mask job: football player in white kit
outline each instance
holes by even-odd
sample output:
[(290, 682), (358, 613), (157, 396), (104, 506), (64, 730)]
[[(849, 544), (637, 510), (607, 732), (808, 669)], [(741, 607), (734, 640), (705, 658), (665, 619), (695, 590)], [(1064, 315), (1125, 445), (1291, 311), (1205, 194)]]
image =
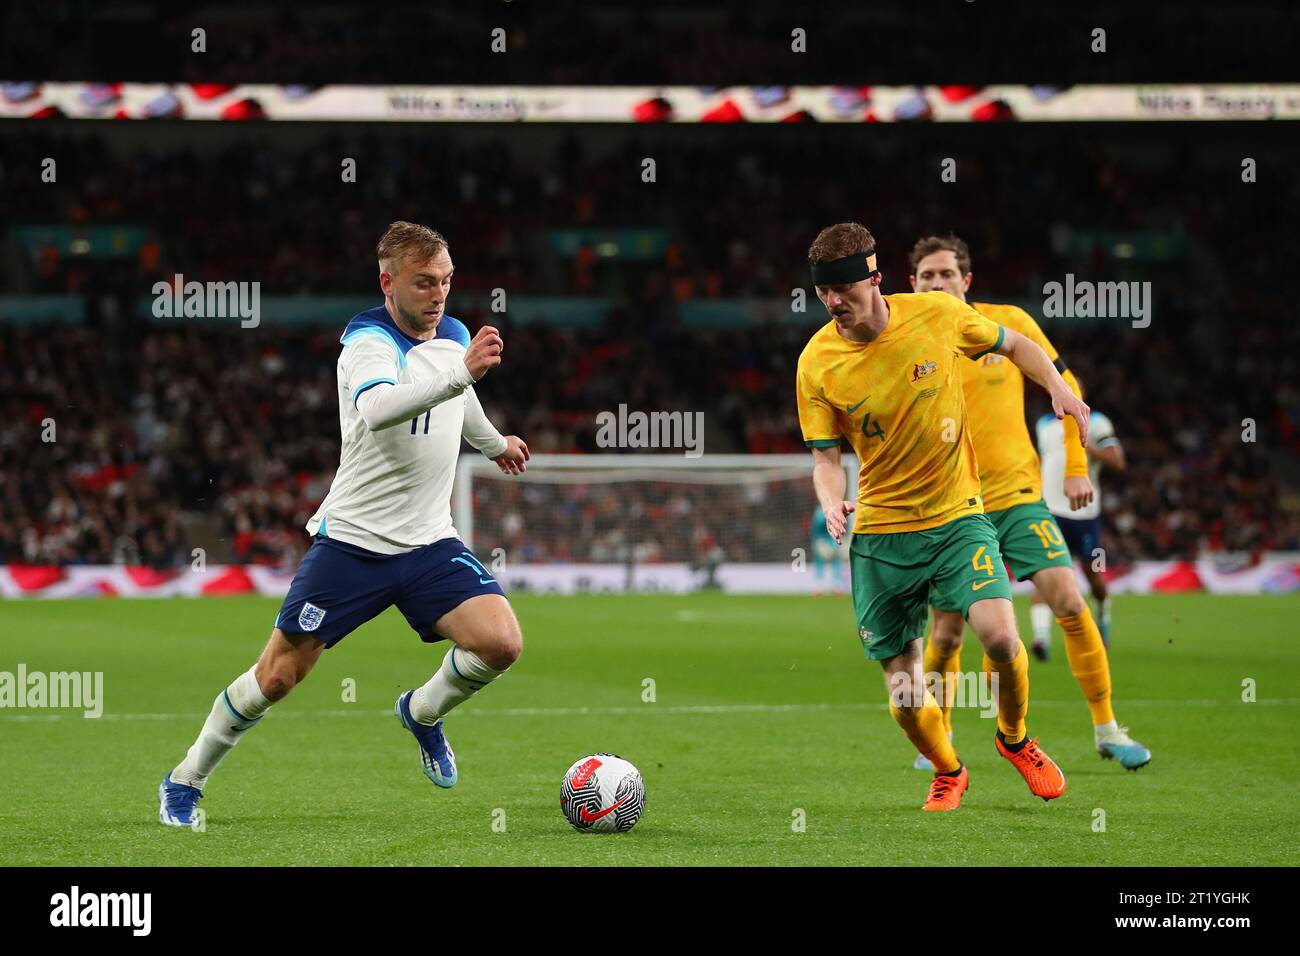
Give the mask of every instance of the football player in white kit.
[(340, 464), (328, 494), (306, 526), (314, 539), (294, 578), (267, 643), (255, 665), (219, 693), (196, 741), (159, 787), (160, 821), (170, 826), (190, 826), (210, 773), (250, 727), (306, 677), (325, 649), (394, 604), (424, 642), (450, 641), (440, 669), (422, 686), (401, 695), (394, 706), (397, 718), (418, 743), (424, 774), (444, 789), (457, 783), (455, 756), (443, 733), (443, 716), (494, 680), (517, 660), (522, 648), (521, 629), (500, 585), (459, 538), (451, 520), (450, 498), (462, 437), (510, 475), (522, 473), (530, 453), (521, 438), (501, 435), (487, 418), (472, 385), (500, 363), (503, 343), (497, 329), (484, 327), (471, 339), (464, 325), (444, 312), (454, 268), (445, 238), (423, 225), (395, 221), (377, 246), (383, 304), (354, 316), (342, 336), (337, 375), (342, 441)]
[[(1054, 416), (1042, 416), (1036, 428), (1046, 506), (1055, 518), (1070, 551), (1081, 563), (1096, 609), (1096, 619), (1105, 644), (1109, 647), (1111, 607), (1106, 581), (1093, 565), (1100, 554), (1101, 512), (1101, 493), (1100, 476), (1103, 466), (1121, 472), (1127, 467), (1124, 452), (1110, 419), (1094, 409), (1091, 413), (1088, 447), (1090, 477), (1095, 494), (1091, 502), (1076, 510), (1071, 510), (1069, 502), (1060, 490), (1065, 464), (1061, 439), (1061, 426)], [(1049, 653), (1052, 618), (1050, 610), (1035, 590), (1031, 614), (1034, 635), (1033, 651), (1040, 660), (1046, 660)]]

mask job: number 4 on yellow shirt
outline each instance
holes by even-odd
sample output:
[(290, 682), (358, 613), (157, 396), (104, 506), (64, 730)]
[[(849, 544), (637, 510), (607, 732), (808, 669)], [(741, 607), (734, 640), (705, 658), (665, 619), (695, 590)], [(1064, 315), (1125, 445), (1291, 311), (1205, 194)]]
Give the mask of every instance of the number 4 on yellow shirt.
[(885, 438), (885, 435), (878, 422), (872, 424), (871, 417), (871, 412), (867, 411), (861, 428), (863, 436), (879, 438), (882, 442)]

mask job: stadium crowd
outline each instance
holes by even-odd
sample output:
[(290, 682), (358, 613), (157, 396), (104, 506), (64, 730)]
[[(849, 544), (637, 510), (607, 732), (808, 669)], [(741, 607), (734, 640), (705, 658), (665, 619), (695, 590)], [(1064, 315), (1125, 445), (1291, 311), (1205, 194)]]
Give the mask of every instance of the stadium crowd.
[[(1150, 327), (1043, 323), (1096, 406), (1111, 416), (1128, 453), (1129, 473), (1104, 478), (1111, 560), (1300, 548), (1300, 506), (1293, 483), (1300, 454), (1299, 332), (1286, 291), (1271, 280), (1266, 263), (1295, 254), (1297, 243), (1271, 193), (1246, 187), (1205, 192), (1206, 177), (1236, 174), (1235, 146), (1180, 152), (1175, 131), (1079, 145), (1058, 129), (1018, 130), (1013, 153), (997, 132), (945, 131), (962, 158), (963, 188), (940, 182), (938, 133), (897, 135), (881, 127), (869, 154), (874, 177), (836, 177), (820, 158), (862, 146), (846, 129), (676, 130), (554, 137), (531, 149), (526, 136), (462, 142), (363, 129), (348, 144), (336, 130), (269, 145), (241, 130), (217, 149), (120, 146), (105, 139), (45, 131), (16, 138), (0, 163), (0, 201), (15, 223), (146, 224), (157, 239), (131, 261), (78, 261), (43, 252), (6, 271), (6, 288), (83, 295), (90, 319), (85, 327), (0, 323), (0, 561), (188, 563), (194, 516), (217, 520), (219, 557), (290, 565), (307, 544), (302, 526), (327, 489), (339, 452), (334, 366), (343, 315), (309, 328), (263, 325), (256, 330), (151, 324), (135, 315), (135, 302), (161, 276), (260, 280), (266, 293), (363, 293), (374, 288), (373, 243), (388, 221), (400, 216), (437, 225), (450, 237), (458, 271), (449, 309), (473, 328), (490, 318), (506, 331), (506, 365), (481, 383), (480, 396), (502, 429), (524, 435), (534, 452), (597, 452), (595, 414), (618, 407), (704, 412), (707, 452), (803, 452), (793, 402), (792, 369), (821, 309), (809, 292), (809, 312), (733, 330), (684, 323), (680, 305), (688, 300), (755, 297), (786, 301), (806, 283), (805, 246), (822, 224), (855, 215), (876, 231), (888, 291), (906, 291), (906, 252), (917, 235), (956, 228), (973, 245), (976, 299), (1042, 300), (1041, 285), (1070, 273), (1151, 282), (1155, 318)], [(498, 288), (532, 295), (602, 295), (616, 304), (602, 328), (511, 326), (509, 318), (457, 307), (456, 291)], [(662, 229), (670, 239), (649, 262), (558, 255), (543, 234), (557, 225)], [(1110, 240), (1079, 249), (1078, 234), (1171, 236), (1186, 252), (1137, 262)], [(46, 155), (62, 155), (61, 188), (32, 189), (19, 172)], [(371, 172), (339, 189), (336, 158), (352, 149)], [(658, 182), (649, 186), (635, 173), (646, 154), (658, 157)], [(674, 534), (672, 507), (655, 510), (661, 541)], [(593, 557), (599, 536), (574, 546), (573, 558)], [(1265, 139), (1260, 162), (1282, 152)], [(1030, 421), (1043, 410), (1031, 390)]]

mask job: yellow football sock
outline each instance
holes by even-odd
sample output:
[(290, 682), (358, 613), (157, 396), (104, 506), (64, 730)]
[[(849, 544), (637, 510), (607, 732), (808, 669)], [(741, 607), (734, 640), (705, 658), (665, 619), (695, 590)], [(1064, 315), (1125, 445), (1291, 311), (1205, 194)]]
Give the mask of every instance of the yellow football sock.
[(1016, 744), (1026, 737), (1026, 719), (1029, 699), (1029, 685), (1027, 655), (1022, 644), (1018, 642), (1016, 658), (1007, 662), (995, 662), (985, 653), (983, 660), (983, 668), (986, 674), (996, 672), (998, 676), (998, 727), (1007, 743)]
[(1107, 652), (1091, 611), (1085, 602), (1080, 614), (1068, 617), (1056, 617), (1064, 633), (1066, 654), (1071, 670), (1086, 699), (1094, 724), (1105, 724), (1114, 720), (1111, 698), (1111, 681)]
[(926, 691), (922, 707), (918, 710), (901, 709), (890, 700), (890, 712), (916, 748), (931, 762), (937, 772), (950, 772), (959, 768), (960, 762), (944, 728), (941, 713), (933, 695)]
[(942, 695), (938, 700), (943, 718), (945, 732), (950, 735), (952, 731), (951, 712), (956, 690), (956, 677), (960, 664), (960, 646), (946, 654), (939, 650), (932, 637), (927, 642), (924, 654), (925, 673), (937, 673), (943, 675)]

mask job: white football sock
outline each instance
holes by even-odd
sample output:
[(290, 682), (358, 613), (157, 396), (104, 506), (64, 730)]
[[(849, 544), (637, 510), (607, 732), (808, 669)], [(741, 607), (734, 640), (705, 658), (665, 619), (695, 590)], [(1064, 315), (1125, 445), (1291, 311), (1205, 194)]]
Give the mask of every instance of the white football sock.
[(1110, 737), (1111, 735), (1119, 733), (1119, 727), (1116, 720), (1112, 719), (1111, 721), (1105, 724), (1094, 725), (1094, 735), (1096, 740), (1099, 741)]
[(1051, 628), (1054, 617), (1050, 606), (1043, 604), (1032, 604), (1031, 609), (1031, 622), (1034, 640), (1040, 643), (1050, 643)]
[(410, 714), (421, 724), (432, 725), (451, 710), (480, 690), (503, 673), (489, 667), (476, 655), (453, 645), (445, 657), (441, 667), (427, 683), (414, 691), (409, 702)]
[(1094, 598), (1094, 603), (1097, 610), (1096, 616), (1099, 627), (1109, 628), (1111, 621), (1111, 599), (1109, 593), (1104, 600), (1098, 601)]
[(273, 703), (263, 695), (257, 682), (254, 667), (240, 676), (218, 695), (198, 737), (183, 760), (171, 773), (171, 781), (202, 789), (206, 784), (209, 775), (248, 729), (256, 724)]

